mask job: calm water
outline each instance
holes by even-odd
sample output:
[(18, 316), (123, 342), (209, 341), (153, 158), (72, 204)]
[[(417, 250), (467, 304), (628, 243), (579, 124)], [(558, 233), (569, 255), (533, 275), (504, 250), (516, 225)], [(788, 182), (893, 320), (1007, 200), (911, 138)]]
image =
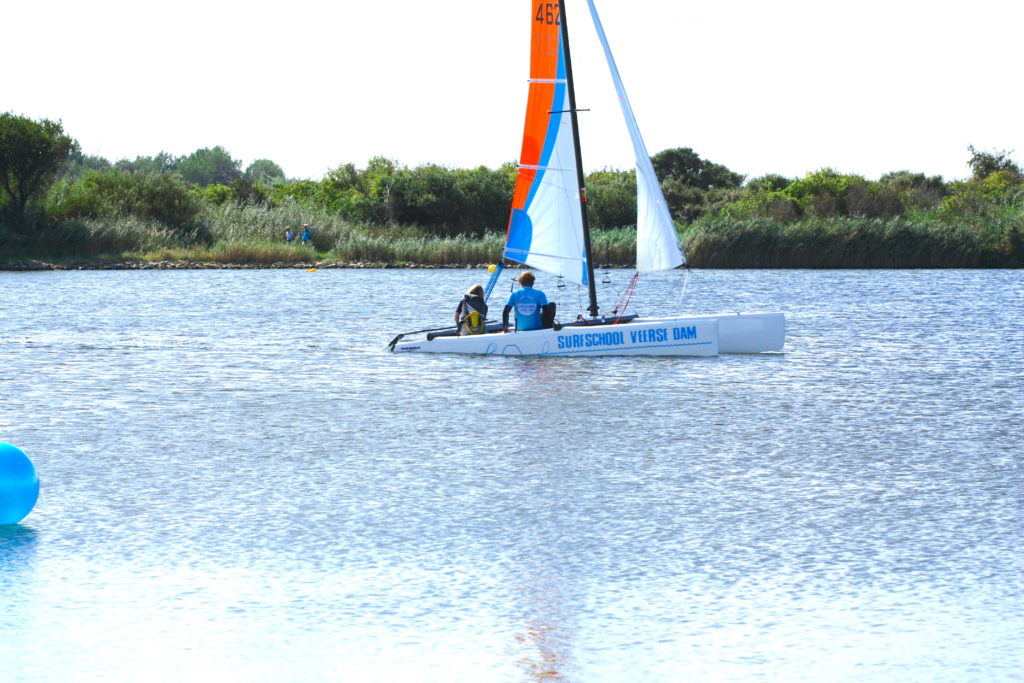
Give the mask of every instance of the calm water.
[[(701, 359), (399, 357), (383, 351), (393, 333), (447, 322), (459, 294), (484, 276), (479, 271), (286, 271), (0, 273), (0, 439), (25, 449), (41, 472), (41, 499), (23, 525), (0, 527), (0, 680), (279, 680), (582, 681), (755, 679), (774, 680), (1019, 680), (1024, 670), (1024, 526), (1024, 351), (1022, 273), (1011, 271), (694, 271), (682, 307), (693, 312), (785, 309), (790, 322), (786, 353)], [(648, 279), (634, 301), (643, 315), (674, 312), (686, 274), (677, 271)], [(537, 284), (572, 309), (578, 294), (542, 278)], [(622, 288), (629, 274), (614, 271), (609, 289)]]

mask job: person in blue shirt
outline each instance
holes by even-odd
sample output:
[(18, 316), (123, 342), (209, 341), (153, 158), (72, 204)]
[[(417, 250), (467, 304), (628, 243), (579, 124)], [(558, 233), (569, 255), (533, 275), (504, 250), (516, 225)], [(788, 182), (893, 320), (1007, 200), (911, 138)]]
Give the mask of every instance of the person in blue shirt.
[(300, 238), (303, 245), (307, 246), (311, 246), (311, 242), (313, 234), (308, 224), (304, 224), (304, 229), (302, 233)]
[(511, 294), (504, 308), (502, 317), (503, 331), (508, 333), (509, 313), (514, 307), (516, 314), (516, 330), (521, 331), (535, 330), (544, 328), (542, 320), (542, 307), (549, 305), (545, 293), (532, 287), (536, 279), (532, 271), (524, 271), (518, 278), (521, 288)]
[(290, 244), (294, 241), (295, 237), (294, 231), (289, 227), (286, 229), (285, 236), (286, 242)]

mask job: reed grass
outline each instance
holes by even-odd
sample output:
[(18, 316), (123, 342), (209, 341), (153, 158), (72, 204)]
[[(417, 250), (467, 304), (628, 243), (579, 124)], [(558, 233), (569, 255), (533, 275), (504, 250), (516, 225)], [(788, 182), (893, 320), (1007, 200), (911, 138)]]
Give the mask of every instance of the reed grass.
[(66, 222), (47, 229), (14, 236), (4, 242), (11, 245), (8, 256), (44, 257), (57, 262), (68, 260), (87, 260), (101, 262), (119, 260), (125, 253), (136, 251), (151, 251), (180, 248), (183, 240), (182, 233), (169, 230), (157, 221), (128, 217), (114, 220), (106, 219), (85, 219)]
[(130, 260), (149, 262), (180, 262), (211, 263), (227, 265), (247, 265), (266, 266), (283, 264), (294, 265), (306, 263), (316, 260), (317, 256), (313, 249), (263, 242), (253, 243), (234, 241), (217, 243), (211, 246), (167, 248), (149, 251), (128, 252), (124, 255)]
[(248, 244), (270, 244), (279, 243), (285, 247), (284, 234), (287, 228), (291, 227), (298, 237), (306, 223), (313, 228), (313, 246), (320, 251), (326, 250), (340, 238), (361, 229), (346, 220), (325, 210), (286, 201), (283, 205), (270, 208), (256, 205), (228, 203), (223, 205), (210, 207), (204, 216), (214, 243)]
[(965, 268), (992, 267), (1015, 268), (1024, 266), (1024, 214), (1007, 212), (996, 219), (965, 218), (940, 220), (929, 214), (889, 219), (850, 218), (810, 219), (792, 223), (780, 223), (767, 219), (739, 220), (723, 217), (698, 222), (684, 231), (684, 242), (689, 260), (694, 266), (714, 268)]
[(597, 231), (592, 234), (592, 250), (596, 267), (609, 266), (615, 266), (630, 267), (635, 265), (636, 259), (636, 230), (632, 228), (618, 228), (607, 230)]
[[(289, 203), (273, 208), (232, 204), (209, 208), (201, 220), (206, 227), (202, 239), (168, 230), (161, 223), (135, 218), (93, 219), (64, 223), (25, 239), (13, 254), (62, 260), (106, 262), (111, 260), (182, 261), (256, 266), (289, 265), (329, 261), (344, 264), (444, 266), (474, 266), (494, 262), (501, 257), (504, 235), (436, 237), (415, 226), (371, 226), (355, 224), (325, 210)], [(1007, 210), (984, 217), (949, 217), (927, 212), (892, 219), (836, 218), (782, 222), (764, 218), (743, 219), (724, 216), (700, 220), (682, 230), (682, 240), (690, 265), (708, 268), (1024, 268), (1024, 212)], [(595, 267), (635, 265), (636, 230), (623, 228), (592, 233)], [(299, 231), (306, 222), (314, 228), (313, 248), (284, 242), (286, 227)]]
[(364, 262), (396, 264), (411, 264), (431, 266), (452, 265), (476, 265), (493, 262), (500, 257), (503, 241), (501, 237), (493, 234), (480, 238), (462, 236), (447, 238), (364, 234), (351, 234), (337, 241), (331, 251), (331, 256), (340, 261), (357, 263)]

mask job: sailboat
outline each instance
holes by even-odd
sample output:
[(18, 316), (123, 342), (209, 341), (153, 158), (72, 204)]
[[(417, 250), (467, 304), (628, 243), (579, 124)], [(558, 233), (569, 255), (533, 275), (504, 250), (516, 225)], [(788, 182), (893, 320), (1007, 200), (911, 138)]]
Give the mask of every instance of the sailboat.
[[(487, 324), (482, 334), (460, 336), (453, 326), (399, 334), (388, 345), (393, 352), (430, 352), (475, 354), (557, 356), (656, 355), (712, 356), (722, 353), (751, 353), (781, 350), (785, 339), (784, 313), (735, 313), (653, 318), (625, 315), (617, 308), (602, 316), (597, 299), (574, 85), (565, 4), (531, 1), (531, 71), (522, 149), (503, 253), (485, 290), (488, 297), (508, 260), (548, 273), (587, 288), (589, 303), (587, 313), (570, 322), (536, 330), (503, 332), (499, 323)], [(593, 23), (605, 55), (635, 152), (637, 187), (637, 274), (677, 268), (686, 262), (683, 250), (636, 122), (593, 0), (587, 0)]]

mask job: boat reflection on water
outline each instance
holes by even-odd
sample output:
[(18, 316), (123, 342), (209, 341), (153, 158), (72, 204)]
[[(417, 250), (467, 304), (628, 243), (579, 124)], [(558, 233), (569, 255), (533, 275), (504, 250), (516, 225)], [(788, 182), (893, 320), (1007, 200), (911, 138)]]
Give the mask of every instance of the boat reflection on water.
[(523, 600), (523, 630), (515, 636), (517, 649), (525, 653), (519, 662), (527, 679), (539, 681), (555, 681), (568, 680), (566, 673), (571, 669), (573, 661), (572, 629), (567, 622), (571, 619), (575, 609), (564, 609), (560, 607), (570, 601), (557, 583), (561, 572), (553, 571), (545, 574), (532, 573), (517, 587)]

